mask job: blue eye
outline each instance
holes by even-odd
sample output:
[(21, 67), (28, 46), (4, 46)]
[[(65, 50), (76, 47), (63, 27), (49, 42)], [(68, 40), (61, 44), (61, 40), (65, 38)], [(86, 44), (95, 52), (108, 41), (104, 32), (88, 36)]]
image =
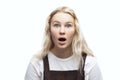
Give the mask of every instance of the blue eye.
[(56, 27), (60, 27), (60, 24), (55, 24), (52, 26)]

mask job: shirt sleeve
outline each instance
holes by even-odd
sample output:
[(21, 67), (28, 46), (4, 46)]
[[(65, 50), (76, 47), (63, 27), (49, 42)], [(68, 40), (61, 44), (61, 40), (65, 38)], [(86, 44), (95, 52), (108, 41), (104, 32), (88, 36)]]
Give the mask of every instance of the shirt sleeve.
[(29, 64), (27, 69), (26, 72), (24, 79), (25, 80), (42, 80), (42, 72), (39, 70), (41, 70), (40, 66), (37, 62), (33, 61), (32, 60)]
[(84, 71), (85, 69), (85, 80), (103, 80), (101, 72), (98, 64), (96, 58), (91, 56), (87, 56), (86, 59), (85, 66)]
[(89, 79), (87, 80), (103, 80), (101, 72), (99, 67), (97, 63), (96, 63), (92, 69), (90, 70), (89, 75)]

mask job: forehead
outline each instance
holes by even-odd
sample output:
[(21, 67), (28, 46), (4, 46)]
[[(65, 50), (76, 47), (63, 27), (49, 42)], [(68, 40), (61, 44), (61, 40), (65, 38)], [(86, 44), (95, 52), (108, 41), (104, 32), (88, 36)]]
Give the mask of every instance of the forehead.
[(57, 13), (52, 17), (51, 22), (57, 21), (60, 22), (74, 22), (74, 20), (73, 16), (70, 15), (70, 14), (62, 12), (59, 12)]

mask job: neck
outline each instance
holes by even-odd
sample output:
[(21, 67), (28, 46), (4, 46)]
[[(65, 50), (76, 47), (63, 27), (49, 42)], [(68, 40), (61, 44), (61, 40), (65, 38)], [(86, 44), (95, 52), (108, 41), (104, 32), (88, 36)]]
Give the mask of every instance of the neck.
[(55, 47), (52, 49), (51, 50), (52, 53), (58, 57), (62, 58), (66, 58), (71, 56), (72, 54), (72, 47), (71, 46), (66, 48), (62, 49), (64, 48), (60, 49), (62, 48), (57, 48)]

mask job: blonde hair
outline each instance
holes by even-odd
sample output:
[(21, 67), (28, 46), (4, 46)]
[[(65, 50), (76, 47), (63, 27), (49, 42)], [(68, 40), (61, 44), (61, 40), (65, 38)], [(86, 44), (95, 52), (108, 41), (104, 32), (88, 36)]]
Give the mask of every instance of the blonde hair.
[[(44, 42), (42, 50), (41, 50), (39, 58), (41, 58), (41, 59), (47, 55), (50, 50), (51, 49), (52, 49), (54, 45), (51, 38), (50, 33), (50, 26), (52, 17), (57, 13), (60, 12), (66, 13), (70, 15), (74, 18), (75, 24), (75, 34), (73, 38), (72, 44), (72, 48), (73, 54), (80, 55), (78, 56), (82, 57), (81, 54), (83, 52), (87, 54), (88, 55), (89, 55), (93, 56), (92, 52), (87, 45), (86, 41), (85, 40), (81, 31), (80, 30), (79, 24), (78, 21), (78, 17), (77, 19), (76, 15), (73, 10), (67, 7), (63, 6), (64, 7), (60, 7), (54, 10), (48, 17), (46, 22), (45, 33), (44, 38), (45, 36), (44, 41)], [(83, 63), (83, 59), (81, 58), (82, 63)]]

